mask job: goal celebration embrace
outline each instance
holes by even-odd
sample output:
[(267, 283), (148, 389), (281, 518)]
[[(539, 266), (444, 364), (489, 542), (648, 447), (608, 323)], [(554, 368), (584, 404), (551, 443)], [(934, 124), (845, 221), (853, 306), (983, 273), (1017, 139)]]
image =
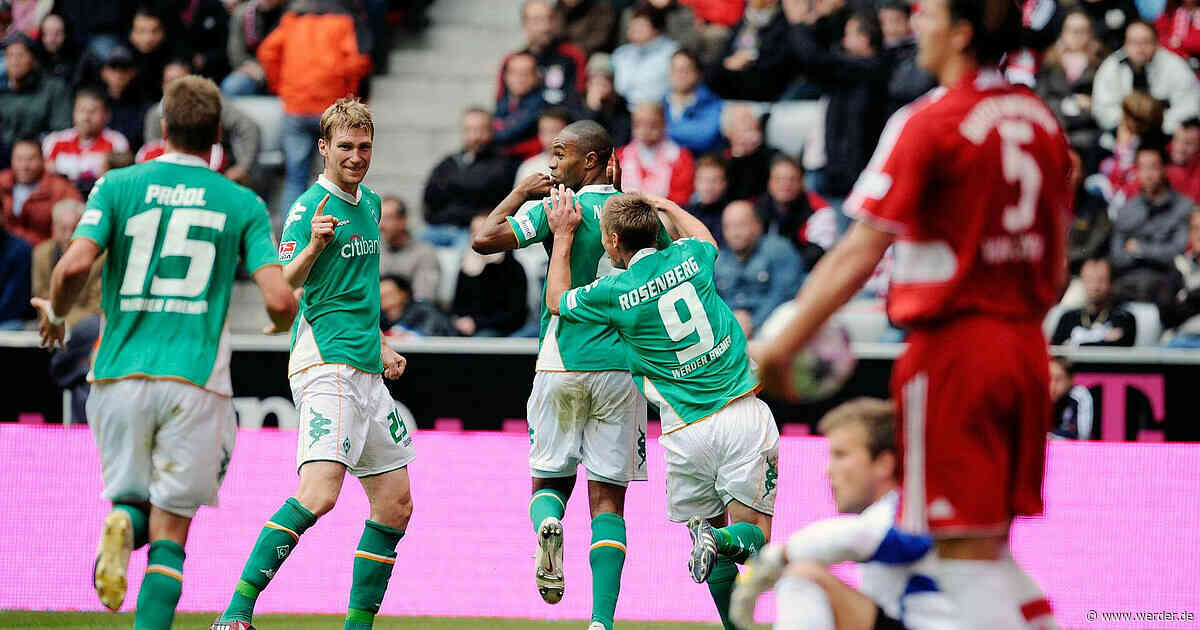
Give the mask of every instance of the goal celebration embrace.
[(1100, 0), (211, 0), (95, 3), (0, 1), (0, 348), (16, 366), (0, 414), (9, 532), (0, 536), (0, 627), (172, 630), (577, 628), (583, 630), (1052, 630), (1093, 624), (1102, 598), (1184, 619), (1200, 604), (1200, 576), (1165, 576), (1162, 565), (1200, 562), (1200, 514), (1193, 511), (1199, 432), (1190, 423), (1200, 336), (1200, 1)]

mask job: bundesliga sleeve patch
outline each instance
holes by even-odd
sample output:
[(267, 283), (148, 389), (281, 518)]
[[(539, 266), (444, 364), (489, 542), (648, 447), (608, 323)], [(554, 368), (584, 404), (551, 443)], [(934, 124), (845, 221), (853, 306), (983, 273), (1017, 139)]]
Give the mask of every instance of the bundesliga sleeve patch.
[(537, 233), (536, 229), (533, 224), (531, 219), (526, 215), (523, 215), (518, 217), (514, 217), (523, 235), (526, 240), (534, 238)]
[(280, 244), (278, 257), (282, 261), (287, 261), (292, 259), (296, 245), (296, 241), (285, 241)]
[(79, 225), (98, 225), (102, 217), (102, 211), (98, 209), (87, 209), (82, 215), (79, 221)]

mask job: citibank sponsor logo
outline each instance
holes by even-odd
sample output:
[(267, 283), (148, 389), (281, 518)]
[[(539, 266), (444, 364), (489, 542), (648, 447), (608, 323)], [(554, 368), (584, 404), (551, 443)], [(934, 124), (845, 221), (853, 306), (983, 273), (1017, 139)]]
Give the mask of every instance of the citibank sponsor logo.
[(359, 256), (370, 255), (377, 255), (379, 251), (379, 239), (364, 239), (360, 235), (356, 234), (352, 236), (350, 241), (342, 246), (340, 251), (341, 257), (348, 259)]

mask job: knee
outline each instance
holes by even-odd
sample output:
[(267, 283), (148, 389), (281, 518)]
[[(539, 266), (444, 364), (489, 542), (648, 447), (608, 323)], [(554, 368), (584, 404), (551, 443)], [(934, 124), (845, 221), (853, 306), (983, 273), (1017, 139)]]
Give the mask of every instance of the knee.
[(324, 489), (308, 489), (302, 488), (296, 497), (303, 507), (308, 510), (316, 517), (320, 517), (332, 510), (336, 503), (337, 499), (337, 493), (329, 492)]
[(413, 501), (410, 493), (405, 493), (395, 499), (376, 506), (376, 512), (371, 519), (391, 527), (403, 530), (407, 528), (413, 512)]

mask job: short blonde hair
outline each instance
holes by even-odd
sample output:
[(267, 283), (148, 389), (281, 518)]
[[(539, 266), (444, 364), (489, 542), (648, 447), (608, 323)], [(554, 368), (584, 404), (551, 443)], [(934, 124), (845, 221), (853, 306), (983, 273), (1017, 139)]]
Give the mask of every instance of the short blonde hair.
[(616, 233), (619, 240), (618, 245), (625, 250), (632, 251), (655, 247), (661, 224), (656, 209), (645, 196), (635, 193), (626, 193), (611, 197), (606, 201), (601, 218), (601, 230), (606, 233)]
[(867, 447), (873, 459), (886, 451), (896, 452), (895, 422), (897, 418), (893, 401), (866, 397), (860, 397), (839, 405), (827, 413), (818, 424), (818, 431), (823, 435), (834, 429), (856, 423), (865, 429), (867, 436)]
[(369, 108), (356, 97), (348, 96), (338, 100), (324, 111), (320, 119), (320, 129), (321, 137), (327, 142), (331, 141), (335, 129), (365, 129), (373, 137), (374, 130), (372, 117)]
[(203, 151), (209, 149), (218, 140), (221, 121), (222, 103), (219, 89), (212, 80), (199, 76), (189, 75), (174, 80), (165, 87), (162, 102), (162, 109), (167, 139), (175, 147), (188, 151)]

